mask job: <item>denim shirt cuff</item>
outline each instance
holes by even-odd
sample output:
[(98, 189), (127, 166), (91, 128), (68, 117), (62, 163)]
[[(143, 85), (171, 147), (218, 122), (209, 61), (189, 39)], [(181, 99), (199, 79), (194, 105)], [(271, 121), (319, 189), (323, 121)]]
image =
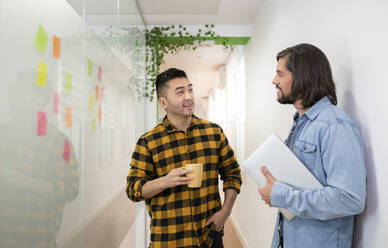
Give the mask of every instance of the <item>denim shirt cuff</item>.
[(278, 181), (276, 181), (272, 188), (271, 193), (270, 199), (272, 207), (286, 208), (285, 203), (285, 199), (286, 191), (289, 190), (289, 186), (285, 184)]

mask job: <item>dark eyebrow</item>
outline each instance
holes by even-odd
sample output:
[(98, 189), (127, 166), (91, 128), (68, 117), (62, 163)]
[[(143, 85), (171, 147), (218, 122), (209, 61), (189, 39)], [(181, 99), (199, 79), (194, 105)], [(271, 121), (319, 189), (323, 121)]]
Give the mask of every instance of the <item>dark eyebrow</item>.
[[(180, 90), (186, 88), (184, 86), (180, 86), (180, 87), (175, 88), (175, 91)], [(192, 87), (193, 85), (194, 84), (189, 84), (188, 87)]]

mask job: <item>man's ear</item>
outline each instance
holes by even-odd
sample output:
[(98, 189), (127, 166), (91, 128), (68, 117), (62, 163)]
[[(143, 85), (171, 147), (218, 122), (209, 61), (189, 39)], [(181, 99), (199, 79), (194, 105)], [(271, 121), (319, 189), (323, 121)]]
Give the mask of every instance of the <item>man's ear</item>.
[(164, 97), (159, 97), (159, 99), (158, 99), (160, 104), (163, 108), (164, 109), (168, 108), (167, 107), (167, 99)]

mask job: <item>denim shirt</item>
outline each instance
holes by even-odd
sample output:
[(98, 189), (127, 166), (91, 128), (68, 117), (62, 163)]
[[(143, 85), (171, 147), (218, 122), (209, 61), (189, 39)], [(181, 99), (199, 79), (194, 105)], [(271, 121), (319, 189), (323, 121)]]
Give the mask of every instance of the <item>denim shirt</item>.
[[(319, 189), (312, 189), (298, 190), (284, 183), (277, 181), (274, 185), (271, 192), (271, 203), (273, 207), (286, 208), (297, 216), (289, 221), (284, 218), (283, 225), (284, 248), (312, 248), (351, 247), (354, 221), (354, 216), (362, 212), (365, 206), (366, 192), (366, 171), (363, 145), (359, 131), (354, 120), (348, 115), (332, 104), (326, 96), (310, 108), (301, 116), (295, 119), (293, 126), (288, 138), (289, 140), (293, 130), (295, 132), (290, 143), (290, 149), (303, 163), (315, 177), (319, 180), (323, 187)], [(272, 244), (272, 248), (278, 247), (279, 239), (278, 231), (279, 217), (278, 218)]]

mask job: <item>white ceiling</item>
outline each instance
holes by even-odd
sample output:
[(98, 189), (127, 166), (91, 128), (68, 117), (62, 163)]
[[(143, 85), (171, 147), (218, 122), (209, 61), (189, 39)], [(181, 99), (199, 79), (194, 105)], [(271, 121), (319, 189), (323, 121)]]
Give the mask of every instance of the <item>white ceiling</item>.
[[(144, 15), (145, 24), (172, 24), (176, 23), (185, 24), (222, 24), (227, 25), (231, 24), (236, 25), (250, 25), (258, 11), (259, 8), (264, 0), (185, 0), (137, 0), (139, 8)], [(163, 3), (165, 7), (170, 10), (162, 13), (161, 11), (160, 3)]]
[(220, 0), (167, 0), (137, 0), (138, 5), (140, 9), (140, 12), (144, 15), (216, 15), (217, 11)]
[(235, 25), (250, 25), (264, 0), (67, 0), (72, 7), (81, 15), (84, 13), (83, 8), (85, 6), (86, 19), (89, 25), (105, 25), (117, 23), (117, 13), (119, 13), (120, 24), (125, 25), (138, 24), (133, 21), (140, 18), (140, 13), (142, 13), (142, 17), (146, 25), (181, 24), (212, 24)]

